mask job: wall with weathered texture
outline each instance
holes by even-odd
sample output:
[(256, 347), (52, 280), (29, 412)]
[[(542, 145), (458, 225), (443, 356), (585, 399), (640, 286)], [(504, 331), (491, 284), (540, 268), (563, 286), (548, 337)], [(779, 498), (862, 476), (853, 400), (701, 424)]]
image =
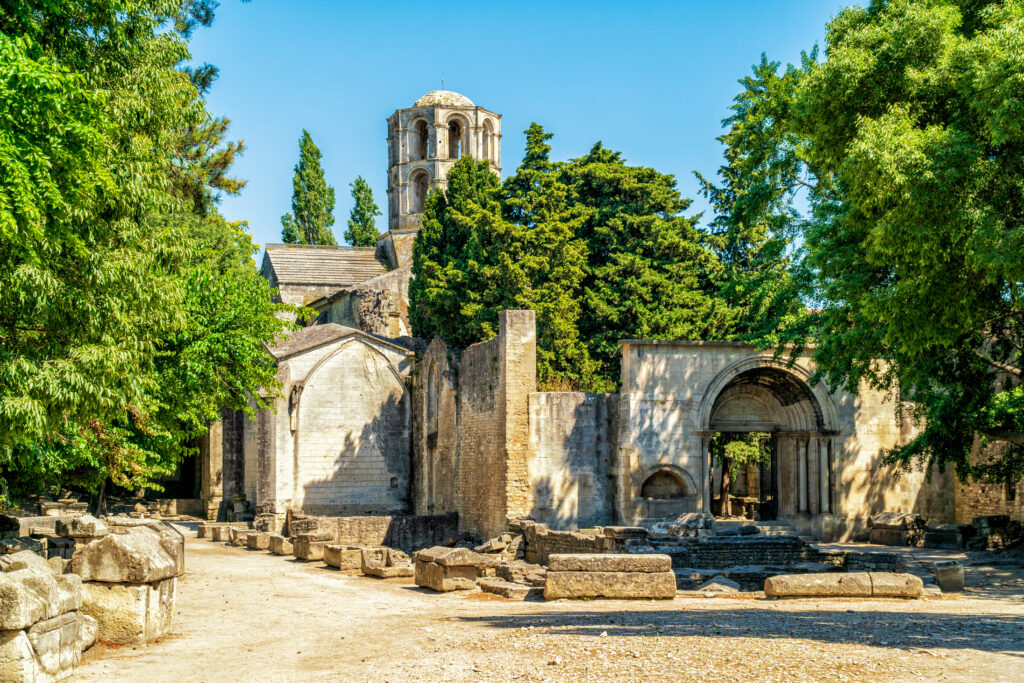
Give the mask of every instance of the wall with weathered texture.
[(930, 483), (922, 472), (901, 474), (880, 464), (886, 449), (905, 442), (909, 435), (896, 418), (895, 407), (884, 394), (863, 387), (857, 394), (827, 391), (822, 384), (810, 385), (815, 368), (807, 355), (800, 357), (791, 365), (743, 344), (655, 341), (624, 342), (619, 446), (616, 456), (617, 507), (625, 521), (635, 523), (644, 518), (649, 504), (640, 494), (644, 481), (660, 469), (673, 474), (694, 494), (693, 510), (709, 510), (712, 496), (707, 484), (708, 452), (712, 435), (719, 431), (772, 431), (776, 436), (778, 455), (778, 516), (791, 520), (800, 530), (847, 538), (864, 532), (869, 515), (883, 511), (916, 512), (935, 519), (953, 519), (952, 498), (949, 477), (935, 473)]
[(499, 335), (493, 339), (470, 346), (462, 354), (459, 369), (459, 398), (457, 443), (460, 528), (489, 537), (504, 532), (507, 519), (525, 516), (531, 510), (533, 497), (528, 466), (529, 452), (529, 436), (528, 397), (536, 388), (536, 346), (535, 315), (533, 311), (502, 311), (499, 315)]
[(401, 549), (407, 552), (454, 542), (458, 536), (458, 518), (455, 513), (440, 515), (418, 515), (396, 516), (382, 515), (368, 516), (330, 517), (306, 516), (289, 519), (287, 532), (292, 536), (299, 533), (328, 532), (333, 534), (335, 543), (349, 545), (384, 546)]
[(456, 365), (443, 341), (435, 337), (424, 353), (413, 374), (413, 488), (412, 495), (415, 514), (436, 514), (456, 511), (459, 507), (457, 456), (457, 441), (458, 427), (456, 387), (458, 375)]
[(408, 286), (411, 275), (411, 266), (406, 266), (367, 280), (351, 290), (338, 292), (323, 300), (324, 304), (316, 303), (313, 307), (321, 311), (317, 319), (318, 324), (332, 323), (354, 328), (376, 335), (392, 338), (411, 335), (408, 317)]
[[(976, 481), (964, 482), (956, 481), (955, 521), (960, 524), (970, 524), (975, 517), (994, 515), (1007, 515), (1016, 520), (1024, 520), (1024, 482), (1019, 481), (1011, 485), (1005, 483), (997, 484)], [(984, 453), (980, 453), (977, 444), (971, 458), (973, 462), (984, 462), (997, 455), (1002, 447), (998, 444), (989, 446)]]
[(611, 476), (611, 461), (616, 442), (615, 427), (618, 416), (617, 395), (576, 392), (540, 392), (529, 395), (530, 452), (528, 464), (532, 502), (529, 518), (548, 525), (555, 529), (571, 529), (607, 524), (613, 519), (613, 490)]

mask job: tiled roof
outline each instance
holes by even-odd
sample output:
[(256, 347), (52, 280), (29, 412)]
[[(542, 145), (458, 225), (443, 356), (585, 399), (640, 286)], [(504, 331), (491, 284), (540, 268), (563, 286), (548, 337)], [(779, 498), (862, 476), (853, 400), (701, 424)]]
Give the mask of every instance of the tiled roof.
[(271, 354), (275, 359), (279, 360), (297, 353), (329, 343), (340, 338), (352, 335), (357, 335), (379, 343), (385, 344), (406, 353), (411, 353), (408, 349), (396, 343), (392, 340), (341, 325), (331, 323), (314, 325), (294, 331), (285, 339), (279, 338), (276, 344), (268, 349)]
[(278, 284), (300, 284), (333, 285), (340, 287), (350, 287), (387, 272), (387, 265), (376, 257), (376, 249), (372, 247), (343, 247), (276, 244), (267, 244), (264, 260), (264, 275), (269, 262)]

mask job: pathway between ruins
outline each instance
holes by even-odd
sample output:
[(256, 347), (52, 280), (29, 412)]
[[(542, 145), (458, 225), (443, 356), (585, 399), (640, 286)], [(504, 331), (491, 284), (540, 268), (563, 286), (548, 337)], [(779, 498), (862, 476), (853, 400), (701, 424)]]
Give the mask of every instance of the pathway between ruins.
[(483, 594), (429, 594), (404, 580), (384, 581), (341, 573), (325, 566), (196, 539), (187, 531), (187, 570), (178, 587), (176, 620), (172, 635), (147, 646), (96, 646), (86, 653), (78, 678), (87, 681), (254, 681), (305, 680), (400, 681), (483, 680), (510, 681), (681, 680), (953, 680), (1024, 681), (1024, 603), (1019, 575), (1005, 572), (1007, 590), (993, 595), (904, 602), (891, 600), (769, 601), (752, 597), (714, 598), (679, 597), (669, 602), (513, 602)]

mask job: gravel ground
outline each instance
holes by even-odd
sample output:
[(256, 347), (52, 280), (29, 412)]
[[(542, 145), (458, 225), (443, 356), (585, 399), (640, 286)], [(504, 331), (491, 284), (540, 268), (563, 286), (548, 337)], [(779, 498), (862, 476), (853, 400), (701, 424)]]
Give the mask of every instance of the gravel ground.
[(786, 681), (799, 680), (866, 681), (943, 680), (1024, 681), (1024, 569), (1019, 565), (972, 565), (968, 571), (969, 590), (960, 596), (916, 601), (876, 600), (767, 600), (758, 594), (710, 598), (682, 594), (673, 601), (584, 601), (514, 602), (486, 594), (433, 594), (402, 580), (375, 580), (259, 552), (233, 548), (192, 537), (187, 540), (187, 573), (179, 582), (175, 633), (145, 647), (96, 646), (87, 653), (78, 677), (82, 680), (207, 681), (233, 680), (474, 681), (583, 681), (618, 680)]

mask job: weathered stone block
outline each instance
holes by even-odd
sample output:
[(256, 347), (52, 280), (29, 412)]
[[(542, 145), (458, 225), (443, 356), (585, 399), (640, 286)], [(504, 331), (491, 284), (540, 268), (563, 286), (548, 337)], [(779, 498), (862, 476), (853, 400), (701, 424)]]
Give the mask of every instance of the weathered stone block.
[(90, 515), (83, 515), (78, 517), (64, 518), (58, 519), (55, 526), (56, 535), (78, 538), (100, 537), (110, 534), (110, 529), (106, 523)]
[(49, 569), (26, 568), (0, 574), (0, 630), (9, 630), (26, 629), (39, 621), (57, 616), (60, 603), (56, 581)]
[(544, 590), (544, 599), (575, 598), (657, 599), (673, 599), (676, 594), (676, 581), (674, 572), (553, 571), (548, 569)]
[(272, 553), (276, 555), (293, 555), (293, 547), (291, 541), (287, 538), (281, 535), (273, 534), (269, 538), (269, 548)]
[(767, 597), (870, 597), (872, 593), (871, 579), (867, 572), (848, 573), (802, 574), (779, 575), (765, 579), (764, 590)]
[(328, 565), (343, 570), (356, 570), (361, 569), (362, 563), (362, 547), (333, 544), (324, 545), (323, 561)]
[(551, 554), (549, 558), (549, 571), (582, 572), (670, 572), (672, 568), (671, 558), (665, 554)]
[(741, 591), (741, 586), (737, 583), (722, 575), (718, 575), (710, 579), (697, 587), (697, 591), (708, 593), (735, 593)]
[(78, 648), (80, 652), (86, 651), (96, 642), (98, 630), (98, 623), (95, 618), (80, 611), (77, 613), (79, 620)]
[(324, 548), (331, 542), (326, 540), (313, 541), (303, 537), (293, 539), (293, 555), (298, 559), (306, 561), (314, 561), (323, 560), (324, 554)]
[(476, 568), (472, 566), (443, 566), (437, 563), (424, 561), (417, 559), (414, 568), (414, 581), (419, 586), (428, 588), (440, 592), (445, 592), (457, 590), (470, 590), (476, 588), (476, 581), (477, 575)]
[(448, 567), (459, 566), (488, 567), (497, 567), (501, 562), (500, 556), (479, 554), (467, 548), (437, 546), (432, 548), (421, 550), (416, 553), (417, 558), (427, 562), (432, 562)]
[(168, 553), (165, 543), (157, 531), (146, 526), (138, 526), (105, 536), (77, 546), (71, 562), (72, 572), (81, 576), (83, 581), (150, 583), (174, 577), (180, 574), (183, 563)]
[(965, 584), (964, 571), (964, 567), (958, 562), (954, 560), (941, 560), (935, 562), (934, 566), (935, 572), (935, 580), (942, 592), (962, 592)]
[(254, 532), (247, 535), (246, 544), (249, 549), (264, 550), (269, 549), (270, 534), (262, 532)]
[(140, 584), (89, 582), (83, 583), (84, 595), (82, 611), (98, 621), (98, 639), (106, 641), (124, 643), (140, 643), (150, 641), (164, 634), (171, 628), (173, 621), (176, 578), (169, 578), (153, 584)]
[(482, 577), (477, 579), (477, 584), (482, 591), (494, 594), (512, 600), (525, 600), (528, 598), (538, 598), (543, 595), (543, 588), (514, 583), (495, 577)]
[(81, 654), (79, 646), (79, 620), (77, 612), (73, 612), (39, 622), (31, 627), (26, 633), (42, 672), (55, 678), (62, 678), (78, 664)]
[(364, 575), (380, 578), (388, 578), (413, 577), (415, 573), (414, 568), (409, 564), (404, 566), (366, 566), (361, 569)]
[(230, 527), (217, 526), (210, 529), (210, 537), (213, 542), (227, 542), (229, 539), (229, 531)]
[(0, 555), (0, 571), (6, 572), (29, 568), (48, 569), (52, 569), (49, 561), (38, 554), (28, 550), (25, 550), (5, 555)]
[(915, 598), (921, 598), (923, 590), (923, 581), (918, 577), (908, 573), (870, 572), (869, 576), (872, 584), (872, 597)]

